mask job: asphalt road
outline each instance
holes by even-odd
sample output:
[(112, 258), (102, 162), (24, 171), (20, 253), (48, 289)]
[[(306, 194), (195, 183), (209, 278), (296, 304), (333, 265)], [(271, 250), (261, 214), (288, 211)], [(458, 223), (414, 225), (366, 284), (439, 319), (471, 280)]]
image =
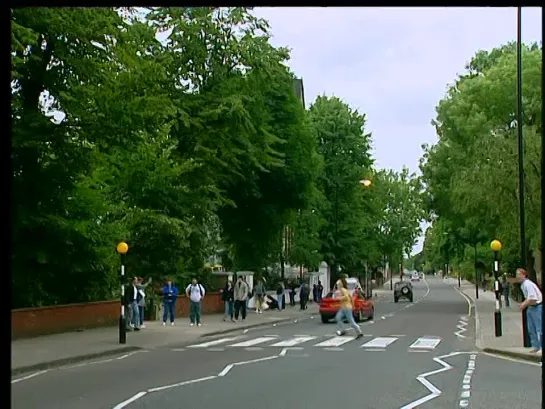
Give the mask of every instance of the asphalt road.
[[(337, 337), (335, 324), (322, 324), (318, 316), (287, 325), (272, 326), (198, 341), (189, 346), (184, 342), (111, 360), (50, 371), (12, 384), (12, 409), (57, 409), (61, 408), (80, 409), (134, 409), (168, 407), (200, 408), (215, 407), (233, 408), (248, 407), (290, 409), (294, 407), (320, 409), (340, 404), (371, 409), (486, 407), (517, 407), (534, 408), (541, 398), (539, 368), (475, 353), (473, 319), (468, 317), (468, 303), (455, 289), (439, 280), (431, 278), (426, 282), (415, 283), (415, 303), (386, 301), (376, 303), (374, 321), (361, 323), (364, 339), (354, 340), (353, 336)], [(424, 373), (425, 379), (416, 379)], [(496, 391), (502, 392), (494, 398)]]

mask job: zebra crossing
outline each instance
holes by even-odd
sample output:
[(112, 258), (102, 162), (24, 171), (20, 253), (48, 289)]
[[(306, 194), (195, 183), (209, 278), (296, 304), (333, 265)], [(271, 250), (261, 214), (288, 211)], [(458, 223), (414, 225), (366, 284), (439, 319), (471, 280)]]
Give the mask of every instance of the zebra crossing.
[(431, 351), (438, 347), (441, 342), (441, 338), (433, 336), (407, 337), (404, 335), (380, 336), (374, 337), (368, 334), (363, 337), (365, 338), (357, 340), (354, 336), (326, 336), (296, 335), (286, 339), (282, 339), (278, 336), (274, 335), (259, 336), (254, 338), (228, 337), (187, 346), (187, 348), (194, 349), (206, 349), (214, 347), (224, 347), (220, 349), (216, 348), (212, 350), (223, 350), (223, 348), (253, 348), (257, 347), (286, 348), (293, 347), (310, 346), (318, 348), (336, 348), (344, 346), (357, 344), (361, 348), (368, 351), (379, 350), (385, 350), (394, 345), (404, 344), (411, 351)]

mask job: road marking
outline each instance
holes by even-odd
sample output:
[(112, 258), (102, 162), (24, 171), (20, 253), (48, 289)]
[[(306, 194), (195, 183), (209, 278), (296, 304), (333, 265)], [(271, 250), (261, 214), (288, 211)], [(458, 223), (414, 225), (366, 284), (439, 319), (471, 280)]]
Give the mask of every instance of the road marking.
[(468, 319), (465, 317), (461, 317), (458, 322), (457, 329), (459, 330), (454, 332), (454, 333), (457, 337), (462, 338), (466, 338), (466, 336), (461, 333), (468, 331), (467, 330), (467, 326), (468, 324), (466, 320)]
[(131, 403), (139, 399), (148, 393), (146, 392), (139, 392), (132, 397), (122, 402), (114, 407), (113, 409), (121, 409), (127, 406)]
[(471, 316), (472, 306), (472, 300), (463, 292), (451, 284), (452, 288), (453, 288), (461, 295), (462, 295), (468, 304), (468, 312), (467, 316)]
[(248, 347), (267, 342), (269, 342), (276, 339), (275, 337), (259, 337), (257, 338), (230, 345), (230, 347)]
[(207, 351), (214, 352), (222, 352), (226, 350), (225, 348), (210, 348), (208, 349), (207, 350)]
[(48, 370), (44, 370), (19, 378), (15, 379), (11, 381), (12, 384), (16, 383), (33, 378), (33, 377), (41, 375), (47, 372), (48, 372)]
[(217, 375), (220, 377), (222, 377), (228, 374), (228, 373), (234, 366), (234, 364), (229, 364)]
[(430, 394), (425, 396), (402, 407), (401, 409), (413, 409), (417, 408), (424, 403), (430, 400), (437, 398), (442, 393), (437, 387), (427, 380), (427, 377), (452, 369), (452, 366), (442, 360), (442, 358), (445, 358), (459, 354), (457, 353), (450, 354), (434, 358), (432, 359), (443, 367), (440, 369), (418, 375), (416, 379), (430, 391)]
[(290, 347), (303, 343), (307, 342), (316, 338), (315, 336), (300, 336), (302, 337), (297, 337), (287, 340), (276, 343), (271, 345), (273, 347)]
[(224, 343), (232, 341), (238, 339), (236, 338), (224, 338), (216, 340), (205, 342), (206, 343), (197, 344), (188, 346), (188, 348), (205, 348), (218, 345)]
[(385, 348), (397, 340), (397, 338), (395, 337), (377, 337), (366, 343), (362, 345), (361, 346), (361, 347), (366, 348)]
[[(147, 391), (143, 394), (156, 392), (177, 387), (201, 382), (217, 378), (217, 377), (218, 376), (214, 375), (213, 376), (209, 376), (207, 377), (190, 380), (185, 381), (174, 384), (163, 386), (152, 388), (147, 390)], [(125, 406), (117, 406), (113, 408), (115, 409), (119, 409)], [(142, 394), (140, 397), (143, 396)], [(135, 398), (133, 401), (136, 400)]]
[(265, 348), (261, 347), (248, 347), (244, 349), (247, 351), (261, 351)]
[(344, 351), (344, 348), (334, 347), (325, 347), (327, 348), (323, 348), (323, 350), (328, 351), (336, 351), (336, 352), (340, 351)]
[(346, 343), (354, 340), (354, 337), (338, 336), (335, 337), (330, 339), (319, 343), (314, 345), (316, 347), (337, 347)]
[(469, 399), (471, 395), (471, 379), (476, 367), (476, 354), (470, 354), (468, 362), (468, 367), (463, 377), (462, 384), (462, 391), (461, 391), (459, 404), (460, 408), (467, 408), (469, 405)]
[(417, 339), (414, 343), (409, 346), (410, 349), (424, 349), (431, 350), (435, 349), (440, 342), (441, 342), (441, 338), (428, 336), (424, 336), (426, 337), (421, 337)]

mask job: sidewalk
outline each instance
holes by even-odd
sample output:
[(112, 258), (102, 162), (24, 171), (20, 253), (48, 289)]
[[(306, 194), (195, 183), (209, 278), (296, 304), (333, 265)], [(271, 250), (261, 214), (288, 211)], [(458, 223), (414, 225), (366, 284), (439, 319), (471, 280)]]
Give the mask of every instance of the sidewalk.
[(245, 329), (306, 318), (318, 314), (318, 305), (310, 302), (307, 310), (301, 311), (298, 306), (292, 307), (288, 306), (284, 311), (267, 311), (259, 315), (250, 309), (245, 323), (223, 322), (223, 314), (203, 315), (202, 327), (190, 327), (186, 317), (177, 319), (175, 327), (168, 325), (163, 327), (161, 321), (152, 321), (146, 322), (146, 328), (138, 332), (128, 332), (126, 345), (118, 344), (119, 334), (118, 326), (93, 329), (79, 332), (73, 332), (12, 341), (11, 345), (12, 365), (12, 376), (20, 373), (51, 368), (101, 357), (117, 355), (141, 349), (150, 349), (182, 342), (195, 340), (200, 337), (233, 332)]
[[(475, 314), (476, 330), (476, 347), (486, 352), (495, 353), (526, 360), (541, 362), (541, 355), (531, 354), (528, 348), (523, 347), (522, 326), (521, 312), (519, 308), (520, 304), (510, 299), (510, 308), (503, 305), (502, 312), (502, 337), (495, 337), (494, 330), (495, 293), (491, 291), (483, 291), (479, 289), (479, 298), (476, 299), (475, 284), (462, 280), (460, 290), (473, 301)], [(450, 278), (445, 280), (458, 289), (458, 284), (457, 279)]]

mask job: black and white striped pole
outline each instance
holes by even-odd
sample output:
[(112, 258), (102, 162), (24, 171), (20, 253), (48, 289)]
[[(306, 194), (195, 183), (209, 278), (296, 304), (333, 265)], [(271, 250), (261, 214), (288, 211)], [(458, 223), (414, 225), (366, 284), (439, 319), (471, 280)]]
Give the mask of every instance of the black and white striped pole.
[(493, 268), (494, 277), (495, 303), (494, 322), (495, 336), (498, 337), (502, 336), (502, 330), (501, 303), (501, 297), (499, 277), (499, 265), (498, 254), (502, 247), (502, 243), (498, 240), (494, 240), (490, 243), (490, 247), (493, 252), (494, 257), (492, 262), (494, 263)]
[(119, 344), (126, 344), (126, 327), (125, 304), (125, 256), (128, 251), (128, 245), (124, 242), (119, 242), (116, 249), (120, 255), (121, 261), (121, 297), (119, 327)]

